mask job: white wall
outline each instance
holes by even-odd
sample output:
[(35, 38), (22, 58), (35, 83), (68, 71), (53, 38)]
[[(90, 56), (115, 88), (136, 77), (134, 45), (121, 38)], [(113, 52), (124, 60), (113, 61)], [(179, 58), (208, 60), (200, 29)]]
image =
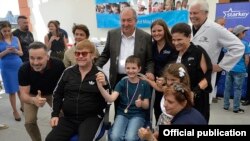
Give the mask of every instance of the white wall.
[[(69, 35), (70, 41), (70, 43), (73, 43), (72, 38), (73, 40), (73, 35), (71, 29), (73, 25), (73, 23), (79, 23), (87, 25), (90, 31), (90, 38), (94, 37), (101, 38), (106, 38), (106, 34), (109, 29), (103, 29), (97, 28), (95, 12), (95, 0), (28, 0), (31, 12), (31, 22), (33, 26), (33, 33), (36, 40), (44, 42), (44, 35), (48, 32), (47, 23), (51, 20), (59, 20), (61, 24), (61, 27), (67, 31)], [(210, 8), (209, 18), (213, 20), (214, 20), (215, 14), (216, 4), (219, 0), (207, 0), (209, 4)], [(145, 31), (149, 32), (149, 28), (145, 28)]]

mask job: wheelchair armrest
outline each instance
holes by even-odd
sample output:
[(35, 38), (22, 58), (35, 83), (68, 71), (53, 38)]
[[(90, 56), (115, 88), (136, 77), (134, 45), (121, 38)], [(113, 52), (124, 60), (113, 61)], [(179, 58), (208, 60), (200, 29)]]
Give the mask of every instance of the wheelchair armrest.
[(108, 103), (105, 109), (104, 118), (103, 122), (104, 121), (103, 123), (106, 129), (109, 129), (111, 126), (111, 122), (109, 120), (109, 114), (111, 103)]

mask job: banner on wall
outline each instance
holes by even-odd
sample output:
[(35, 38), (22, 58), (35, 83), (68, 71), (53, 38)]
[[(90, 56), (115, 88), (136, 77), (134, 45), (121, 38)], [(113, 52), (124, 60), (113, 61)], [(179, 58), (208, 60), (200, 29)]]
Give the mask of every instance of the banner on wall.
[[(232, 28), (236, 26), (241, 24), (241, 25), (249, 27), (250, 25), (250, 3), (248, 2), (242, 2), (240, 3), (236, 3), (218, 4), (216, 6), (216, 18), (220, 17), (224, 17), (226, 19), (226, 23), (225, 27), (228, 28)], [(219, 79), (217, 87), (217, 95), (219, 96), (223, 96), (224, 94), (225, 76), (225, 71), (223, 71), (221, 76)], [(249, 76), (246, 76), (243, 86), (242, 96), (243, 100), (246, 96), (247, 84), (247, 77)], [(243, 39), (245, 40), (249, 42), (250, 42), (250, 31), (249, 29), (246, 33), (246, 37)], [(231, 96), (233, 96), (233, 92), (232, 90)]]
[[(232, 28), (236, 26), (241, 24), (241, 25), (249, 27), (250, 25), (250, 2), (239, 2), (241, 3), (236, 3), (218, 4), (216, 6), (216, 18), (220, 17), (224, 17), (226, 19), (226, 23), (225, 27), (228, 28)], [(245, 41), (246, 39), (249, 43), (250, 41), (250, 30), (248, 30), (246, 34)]]
[(137, 13), (137, 27), (145, 28), (150, 26), (155, 19), (162, 19), (167, 23), (169, 27), (171, 27), (177, 23), (184, 22), (184, 23), (188, 23), (188, 0), (96, 0), (96, 11), (97, 27), (100, 28), (113, 28), (120, 27), (120, 13), (124, 7), (130, 7), (134, 8)]

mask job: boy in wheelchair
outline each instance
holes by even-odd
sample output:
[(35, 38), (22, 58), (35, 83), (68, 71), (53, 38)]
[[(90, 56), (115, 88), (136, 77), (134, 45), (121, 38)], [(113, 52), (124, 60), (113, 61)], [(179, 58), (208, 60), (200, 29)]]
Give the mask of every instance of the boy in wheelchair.
[(110, 132), (109, 140), (114, 141), (122, 141), (127, 140), (125, 141), (139, 140), (137, 133), (138, 129), (144, 126), (145, 122), (146, 115), (146, 111), (149, 107), (149, 100), (151, 96), (151, 91), (150, 86), (145, 80), (141, 80), (138, 75), (141, 69), (140, 59), (133, 55), (127, 58), (125, 64), (125, 70), (127, 74), (128, 78), (123, 79), (119, 81), (111, 95), (105, 90), (103, 86), (104, 86), (106, 82), (104, 74), (100, 72), (98, 74), (97, 81), (97, 85), (102, 95), (107, 102), (114, 102), (118, 96), (120, 97), (119, 104), (117, 110), (117, 114), (115, 118), (114, 123)]

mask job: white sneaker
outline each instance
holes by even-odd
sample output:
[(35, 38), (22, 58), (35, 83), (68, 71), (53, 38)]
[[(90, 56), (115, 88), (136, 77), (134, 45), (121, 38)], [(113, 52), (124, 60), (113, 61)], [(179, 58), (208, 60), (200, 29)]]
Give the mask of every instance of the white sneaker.
[(5, 129), (7, 129), (9, 126), (5, 124), (0, 124), (0, 130)]

